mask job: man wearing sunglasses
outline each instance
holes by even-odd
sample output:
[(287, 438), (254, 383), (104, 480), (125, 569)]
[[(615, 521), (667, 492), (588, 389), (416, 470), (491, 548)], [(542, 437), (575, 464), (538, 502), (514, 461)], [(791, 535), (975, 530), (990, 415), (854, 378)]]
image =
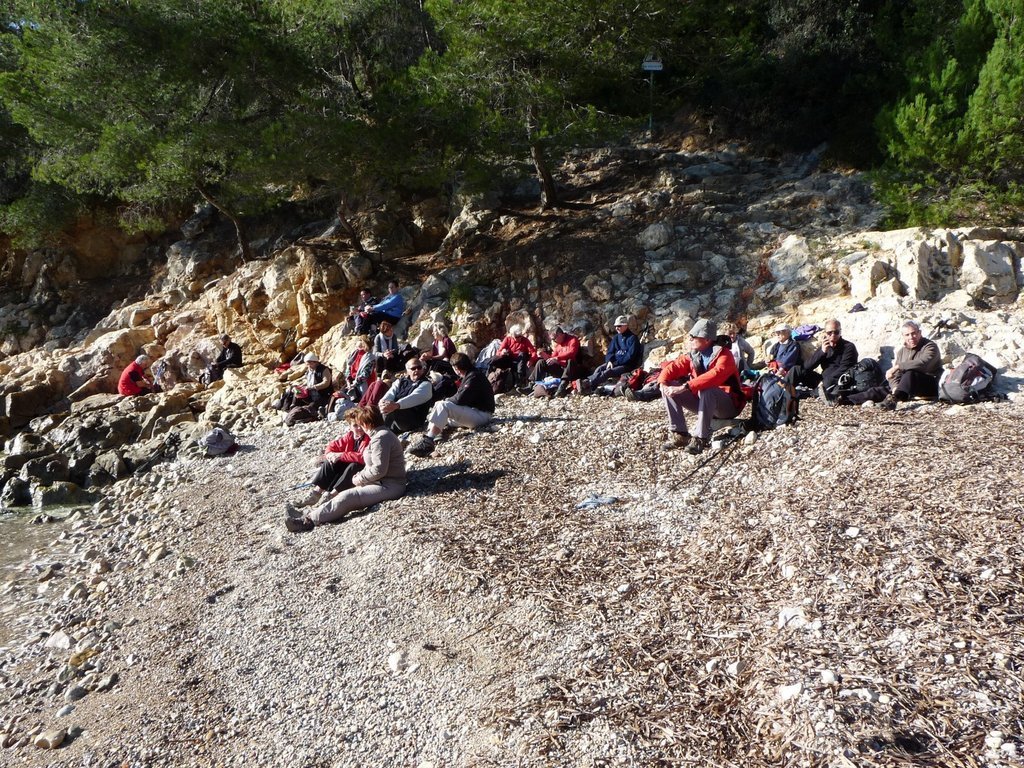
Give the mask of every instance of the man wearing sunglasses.
[(410, 358), (405, 365), (406, 375), (398, 379), (381, 399), (379, 409), (384, 418), (384, 425), (396, 433), (423, 430), (433, 393), (431, 381), (425, 377), (423, 363), (417, 358)]
[[(835, 397), (836, 386), (841, 375), (856, 366), (858, 361), (858, 353), (855, 344), (841, 337), (841, 323), (836, 319), (829, 319), (825, 324), (824, 338), (820, 347), (803, 365), (795, 367), (791, 372), (791, 384), (807, 386), (812, 389), (820, 387), (819, 396), (827, 403), (831, 403)], [(820, 374), (814, 369), (821, 368)]]

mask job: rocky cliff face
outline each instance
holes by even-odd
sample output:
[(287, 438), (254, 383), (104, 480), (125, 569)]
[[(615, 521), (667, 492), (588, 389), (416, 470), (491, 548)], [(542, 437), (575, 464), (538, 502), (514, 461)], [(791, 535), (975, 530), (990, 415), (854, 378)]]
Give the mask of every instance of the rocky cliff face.
[[(392, 200), (367, 207), (355, 217), (368, 252), (358, 254), (340, 234), (338, 222), (314, 222), (259, 241), (260, 260), (242, 264), (206, 210), (182, 227), (183, 239), (166, 247), (109, 235), (82, 238), (88, 247), (9, 256), (5, 270), (9, 302), (0, 312), (0, 434), (31, 431), (59, 454), (92, 457), (67, 476), (88, 484), (92, 463), (103, 457), (106, 475), (117, 476), (151, 460), (155, 452), (206, 428), (211, 421), (252, 429), (275, 413), (264, 406), (281, 385), (270, 369), (299, 351), (313, 350), (337, 370), (349, 352), (345, 318), (361, 287), (379, 294), (389, 277), (398, 277), (410, 309), (402, 331), (416, 345), (427, 346), (429, 324), (443, 318), (458, 345), (471, 352), (502, 333), (508, 322), (520, 321), (540, 340), (557, 321), (576, 329), (595, 353), (606, 344), (611, 318), (624, 312), (649, 331), (651, 362), (678, 353), (678, 343), (697, 316), (740, 320), (756, 347), (777, 320), (814, 324), (836, 315), (862, 354), (890, 358), (902, 318), (913, 317), (939, 343), (947, 362), (971, 349), (1003, 369), (1004, 388), (1014, 389), (1024, 361), (1020, 292), (1024, 231), (991, 227), (946, 230), (877, 231), (882, 213), (858, 174), (819, 169), (817, 154), (766, 160), (733, 148), (702, 152), (647, 146), (581, 151), (561, 169), (570, 205), (546, 214), (471, 201), (426, 200), (399, 209)], [(172, 392), (124, 403), (112, 396), (120, 370), (140, 351), (165, 364)], [(209, 390), (193, 383), (216, 351), (215, 334), (229, 332), (245, 349), (247, 365)], [(3, 482), (20, 475), (19, 497), (28, 495), (33, 476), (7, 464)], [(119, 303), (97, 321), (90, 321), (119, 290)]]

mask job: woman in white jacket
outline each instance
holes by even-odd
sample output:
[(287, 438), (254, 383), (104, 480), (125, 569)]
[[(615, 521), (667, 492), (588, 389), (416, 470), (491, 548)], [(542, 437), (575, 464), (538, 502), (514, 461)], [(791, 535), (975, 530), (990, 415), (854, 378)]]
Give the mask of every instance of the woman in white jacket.
[(403, 448), (397, 436), (390, 430), (384, 427), (381, 415), (376, 409), (361, 407), (351, 418), (370, 436), (370, 441), (363, 454), (364, 466), (352, 479), (353, 487), (338, 494), (325, 503), (315, 507), (304, 514), (292, 504), (286, 504), (286, 527), (293, 532), (310, 531), (317, 525), (337, 521), (354, 511), (364, 509), (383, 501), (400, 498), (406, 492), (407, 480)]

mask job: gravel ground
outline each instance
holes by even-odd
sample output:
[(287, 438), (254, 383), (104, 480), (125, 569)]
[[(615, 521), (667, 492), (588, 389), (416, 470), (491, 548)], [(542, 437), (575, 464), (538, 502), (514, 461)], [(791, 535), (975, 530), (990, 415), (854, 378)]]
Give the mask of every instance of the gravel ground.
[[(17, 605), (25, 627), (0, 657), (0, 764), (32, 766), (443, 766), (812, 765), (1021, 765), (1024, 749), (1022, 513), (1020, 403), (956, 407), (916, 403), (890, 414), (876, 409), (827, 409), (805, 400), (800, 422), (697, 459), (661, 449), (662, 407), (595, 398), (550, 401), (506, 398), (490, 431), (457, 432), (426, 459), (410, 458), (410, 494), (337, 525), (293, 536), (282, 525), (283, 489), (308, 478), (318, 452), (338, 427), (320, 423), (239, 436), (244, 448), (228, 459), (182, 459), (120, 484), (93, 510), (52, 526), (55, 543), (0, 589), (5, 605)], [(56, 751), (31, 745), (54, 731), (67, 733)]]

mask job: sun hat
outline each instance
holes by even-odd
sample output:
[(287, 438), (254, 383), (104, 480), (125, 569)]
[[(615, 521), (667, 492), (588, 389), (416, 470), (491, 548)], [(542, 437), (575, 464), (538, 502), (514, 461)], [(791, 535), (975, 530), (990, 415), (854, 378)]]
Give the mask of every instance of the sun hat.
[(313, 362), (319, 362), (319, 357), (315, 353), (311, 352), (305, 355), (303, 359), (304, 363)]
[(614, 325), (616, 326), (627, 325), (628, 327), (629, 322), (629, 318), (624, 315), (619, 315), (615, 320)]

